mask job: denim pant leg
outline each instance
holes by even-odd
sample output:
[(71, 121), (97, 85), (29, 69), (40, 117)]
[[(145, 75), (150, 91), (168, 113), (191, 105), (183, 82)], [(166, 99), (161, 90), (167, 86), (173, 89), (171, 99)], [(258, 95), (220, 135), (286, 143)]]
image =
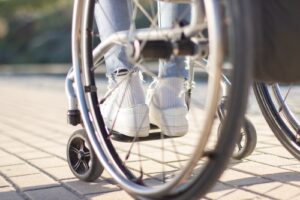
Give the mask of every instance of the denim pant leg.
[[(127, 0), (99, 0), (95, 5), (95, 17), (101, 40), (105, 40), (108, 37), (115, 32), (124, 30), (128, 30), (130, 25), (130, 17), (128, 5)], [(124, 47), (119, 46), (115, 45), (112, 49), (109, 50), (105, 56), (105, 61), (106, 65), (107, 75), (113, 74), (115, 70), (120, 69), (129, 69), (133, 67), (128, 61)]]
[[(129, 11), (128, 4), (126, 0), (102, 0), (95, 4), (95, 16), (98, 29), (100, 34), (100, 38), (103, 40), (113, 33), (117, 31), (128, 30), (130, 25), (130, 16)], [(185, 5), (175, 5), (171, 3), (167, 3), (159, 2), (158, 7), (160, 10), (159, 23), (161, 27), (172, 27), (177, 18), (181, 19), (181, 14), (184, 20), (189, 21), (189, 8)], [(113, 73), (117, 69), (129, 69), (133, 66), (128, 62), (124, 47), (116, 46), (108, 52), (105, 57), (107, 71), (108, 75)], [(159, 75), (162, 77), (187, 77), (187, 71), (185, 68), (185, 61), (184, 57), (175, 57), (168, 61), (160, 61), (159, 68)]]
[[(158, 2), (158, 8), (160, 11), (159, 22), (159, 26), (163, 28), (169, 28), (173, 27), (176, 23), (177, 22), (190, 22), (190, 6), (186, 4), (175, 4), (162, 2)], [(180, 77), (187, 78), (188, 76), (188, 72), (186, 68), (184, 67), (186, 66), (185, 57), (180, 56), (182, 57), (174, 57), (167, 61), (168, 60), (160, 60), (159, 65), (159, 76), (162, 77)]]

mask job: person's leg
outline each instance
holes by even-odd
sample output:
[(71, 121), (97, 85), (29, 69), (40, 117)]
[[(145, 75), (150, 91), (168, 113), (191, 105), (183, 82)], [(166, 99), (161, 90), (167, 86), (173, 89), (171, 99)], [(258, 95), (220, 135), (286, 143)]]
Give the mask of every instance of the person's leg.
[[(159, 16), (159, 26), (162, 28), (169, 28), (180, 25), (185, 25), (189, 23), (190, 21), (190, 5), (186, 4), (176, 4), (172, 3), (158, 2)], [(185, 58), (183, 57), (174, 57), (169, 60), (160, 60), (159, 65), (159, 76), (163, 78), (164, 77), (178, 77), (185, 78), (189, 75), (188, 74), (186, 67)]]
[[(167, 61), (162, 59), (159, 64), (159, 78), (154, 87), (150, 88), (148, 91), (148, 97), (147, 101), (149, 105), (149, 116), (150, 122), (160, 127), (164, 134), (171, 136), (181, 136), (187, 133), (188, 129), (188, 123), (185, 117), (188, 111), (184, 99), (184, 95), (182, 95), (184, 80), (188, 74), (184, 57), (174, 57)], [(176, 4), (159, 2), (158, 7), (160, 15), (159, 18), (159, 26), (163, 28), (169, 28), (180, 25), (188, 24), (190, 16), (190, 7), (183, 4)]]
[[(104, 40), (117, 31), (128, 30), (130, 25), (130, 17), (128, 5), (127, 0), (99, 0), (95, 5), (95, 17), (101, 40)], [(112, 75), (116, 70), (125, 69), (129, 70), (133, 66), (128, 62), (125, 50), (125, 48), (120, 46), (115, 46), (105, 55), (105, 59), (107, 71), (107, 75)]]
[[(132, 69), (132, 65), (128, 61), (125, 49), (126, 48), (116, 45), (105, 55), (105, 63), (110, 84), (109, 85), (110, 89), (116, 87), (112, 93), (100, 107), (105, 122), (107, 127), (121, 134), (132, 137), (138, 136), (143, 137), (148, 136), (149, 132), (149, 126), (148, 107), (145, 103), (145, 97), (140, 78), (138, 72), (134, 72), (129, 75), (128, 72)], [(128, 30), (130, 26), (130, 15), (127, 0), (99, 0), (95, 5), (95, 17), (101, 40), (104, 40), (114, 33), (118, 31)]]

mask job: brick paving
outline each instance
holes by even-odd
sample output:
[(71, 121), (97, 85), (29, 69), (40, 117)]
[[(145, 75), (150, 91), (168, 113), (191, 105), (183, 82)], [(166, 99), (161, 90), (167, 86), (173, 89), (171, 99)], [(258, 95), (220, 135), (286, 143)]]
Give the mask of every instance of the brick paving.
[[(84, 183), (75, 178), (69, 169), (66, 159), (66, 144), (70, 135), (76, 128), (66, 124), (66, 115), (67, 100), (64, 93), (63, 78), (51, 77), (18, 77), (2, 76), (0, 80), (0, 171), (0, 200), (37, 199), (45, 200), (60, 199), (66, 200), (81, 199), (103, 200), (108, 199), (114, 200), (119, 199), (133, 199), (116, 185), (106, 171), (98, 180), (92, 183)], [(233, 161), (212, 190), (206, 195), (205, 199), (300, 199), (300, 163), (287, 152), (279, 143), (273, 135), (257, 108), (255, 101), (252, 96), (249, 117), (255, 125), (258, 136), (258, 143), (254, 153), (242, 161)], [(170, 169), (179, 167), (170, 165)], [(153, 142), (154, 148), (157, 143)], [(153, 168), (153, 173), (157, 172)], [(151, 162), (148, 167), (151, 168)]]

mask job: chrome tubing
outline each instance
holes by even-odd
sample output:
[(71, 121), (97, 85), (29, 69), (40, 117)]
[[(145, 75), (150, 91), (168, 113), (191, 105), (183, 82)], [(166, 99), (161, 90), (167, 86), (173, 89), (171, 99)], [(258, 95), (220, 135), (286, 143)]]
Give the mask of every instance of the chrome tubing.
[(75, 92), (73, 85), (74, 81), (74, 77), (73, 66), (69, 71), (66, 77), (65, 84), (65, 89), (68, 100), (68, 109), (71, 110), (77, 110), (78, 108), (77, 98)]

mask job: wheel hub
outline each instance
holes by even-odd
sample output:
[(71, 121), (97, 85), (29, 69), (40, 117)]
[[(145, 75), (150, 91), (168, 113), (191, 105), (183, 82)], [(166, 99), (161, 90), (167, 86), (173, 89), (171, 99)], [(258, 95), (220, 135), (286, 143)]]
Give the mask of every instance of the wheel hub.
[(79, 151), (77, 155), (77, 156), (79, 160), (83, 160), (84, 158), (84, 151)]

